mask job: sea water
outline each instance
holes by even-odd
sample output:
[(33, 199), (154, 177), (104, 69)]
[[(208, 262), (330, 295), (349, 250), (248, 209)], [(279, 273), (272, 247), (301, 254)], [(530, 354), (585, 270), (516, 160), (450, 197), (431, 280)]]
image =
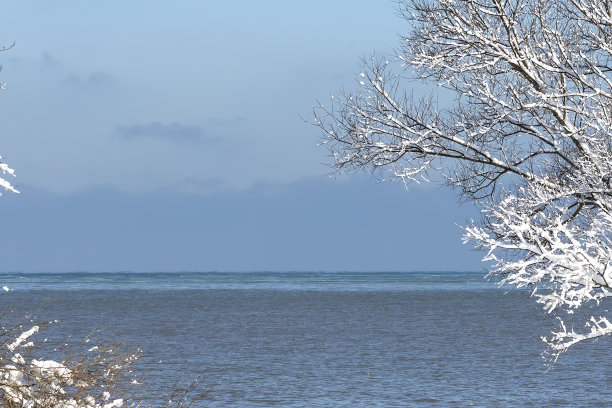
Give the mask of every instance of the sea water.
[(38, 336), (64, 342), (78, 342), (95, 329), (103, 329), (109, 341), (143, 349), (143, 356), (137, 368), (146, 378), (146, 386), (155, 389), (203, 377), (205, 386), (214, 388), (209, 399), (198, 404), (203, 407), (432, 407), (441, 406), (513, 407), (517, 406), (584, 407), (612, 406), (612, 367), (608, 359), (611, 343), (608, 338), (575, 346), (552, 365), (540, 357), (546, 349), (540, 338), (554, 328), (554, 321), (535, 304), (528, 291), (499, 288), (477, 273), (132, 273), (0, 274), (0, 282), (11, 290), (0, 295), (2, 311), (15, 310), (10, 318), (32, 312), (40, 319), (60, 320)]

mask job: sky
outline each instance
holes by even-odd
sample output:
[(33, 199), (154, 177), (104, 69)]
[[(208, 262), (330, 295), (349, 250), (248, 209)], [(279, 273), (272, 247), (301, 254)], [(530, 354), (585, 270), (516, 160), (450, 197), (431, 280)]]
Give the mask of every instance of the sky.
[(362, 56), (391, 53), (405, 24), (396, 14), (393, 1), (374, 0), (222, 2), (202, 1), (11, 1), (3, 2), (4, 23), (0, 28), (0, 43), (13, 48), (0, 53), (0, 80), (7, 85), (0, 93), (2, 115), (1, 155), (16, 172), (20, 195), (4, 194), (0, 199), (3, 228), (0, 271), (98, 271), (399, 270), (482, 270), (481, 255), (462, 243), (460, 225), (479, 214), (468, 205), (459, 206), (452, 192), (436, 187), (382, 183), (363, 175), (331, 177), (326, 150), (318, 145), (321, 133), (302, 119), (310, 119), (317, 100), (326, 103), (334, 92), (355, 87)]

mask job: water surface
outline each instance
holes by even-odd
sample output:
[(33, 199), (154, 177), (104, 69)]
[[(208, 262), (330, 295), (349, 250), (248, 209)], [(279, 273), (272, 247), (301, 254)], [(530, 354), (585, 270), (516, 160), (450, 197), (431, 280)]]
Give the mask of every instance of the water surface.
[(36, 274), (4, 274), (0, 278), (11, 290), (0, 297), (3, 309), (38, 310), (38, 317), (61, 320), (44, 335), (54, 339), (61, 335), (79, 339), (95, 328), (105, 328), (111, 337), (145, 350), (140, 368), (149, 376), (149, 385), (172, 385), (179, 379), (189, 380), (202, 375), (215, 387), (211, 400), (201, 406), (224, 407), (397, 407), (464, 406), (497, 407), (519, 406), (550, 407), (612, 406), (612, 369), (605, 358), (611, 345), (608, 339), (575, 347), (548, 370), (541, 356), (545, 346), (539, 339), (551, 329), (553, 322), (535, 305), (528, 292), (499, 289), (478, 273), (312, 273), (192, 273), (146, 274), (118, 273)]

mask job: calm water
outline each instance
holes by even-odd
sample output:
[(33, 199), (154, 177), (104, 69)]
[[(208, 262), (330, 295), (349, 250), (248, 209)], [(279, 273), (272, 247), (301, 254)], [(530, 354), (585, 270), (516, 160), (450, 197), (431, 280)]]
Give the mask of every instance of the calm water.
[(147, 373), (149, 385), (168, 385), (202, 376), (215, 388), (211, 399), (200, 406), (223, 407), (400, 407), (460, 406), (499, 407), (525, 406), (612, 407), (612, 366), (607, 360), (611, 343), (608, 339), (575, 347), (548, 370), (540, 356), (544, 345), (539, 338), (550, 330), (552, 323), (524, 291), (507, 291), (483, 280), (482, 274), (466, 273), (240, 273), (112, 274), (13, 274), (0, 276), (0, 282), (13, 290), (1, 294), (2, 309), (35, 310), (40, 318), (61, 320), (47, 330), (49, 338), (71, 335), (67, 342), (84, 337), (92, 329), (104, 327), (111, 337), (141, 348), (146, 352), (139, 368)]

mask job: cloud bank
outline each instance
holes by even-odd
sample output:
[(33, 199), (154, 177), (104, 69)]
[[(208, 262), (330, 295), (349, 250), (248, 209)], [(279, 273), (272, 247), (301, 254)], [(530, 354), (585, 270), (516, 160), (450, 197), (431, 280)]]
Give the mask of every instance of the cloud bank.
[(55, 194), (22, 186), (20, 195), (5, 194), (0, 200), (0, 210), (9, 215), (3, 222), (3, 233), (10, 238), (3, 243), (0, 271), (144, 271), (262, 271), (266, 270), (390, 271), (482, 270), (481, 255), (461, 243), (462, 230), (458, 226), (479, 215), (471, 206), (458, 207), (453, 192), (446, 189), (414, 189), (408, 192), (397, 183), (376, 184), (369, 180), (336, 181), (321, 177), (284, 184), (261, 184), (245, 191), (223, 192), (202, 195), (179, 192), (160, 191), (144, 194), (127, 194), (112, 188), (100, 187), (69, 195)]
[(168, 124), (164, 124), (159, 122), (152, 122), (152, 123), (140, 125), (122, 126), (117, 127), (116, 132), (117, 136), (123, 140), (146, 139), (159, 139), (177, 142), (194, 142), (198, 141), (211, 142), (218, 142), (223, 139), (218, 136), (213, 136), (207, 135), (206, 131), (201, 127), (197, 126), (189, 126), (174, 122)]

